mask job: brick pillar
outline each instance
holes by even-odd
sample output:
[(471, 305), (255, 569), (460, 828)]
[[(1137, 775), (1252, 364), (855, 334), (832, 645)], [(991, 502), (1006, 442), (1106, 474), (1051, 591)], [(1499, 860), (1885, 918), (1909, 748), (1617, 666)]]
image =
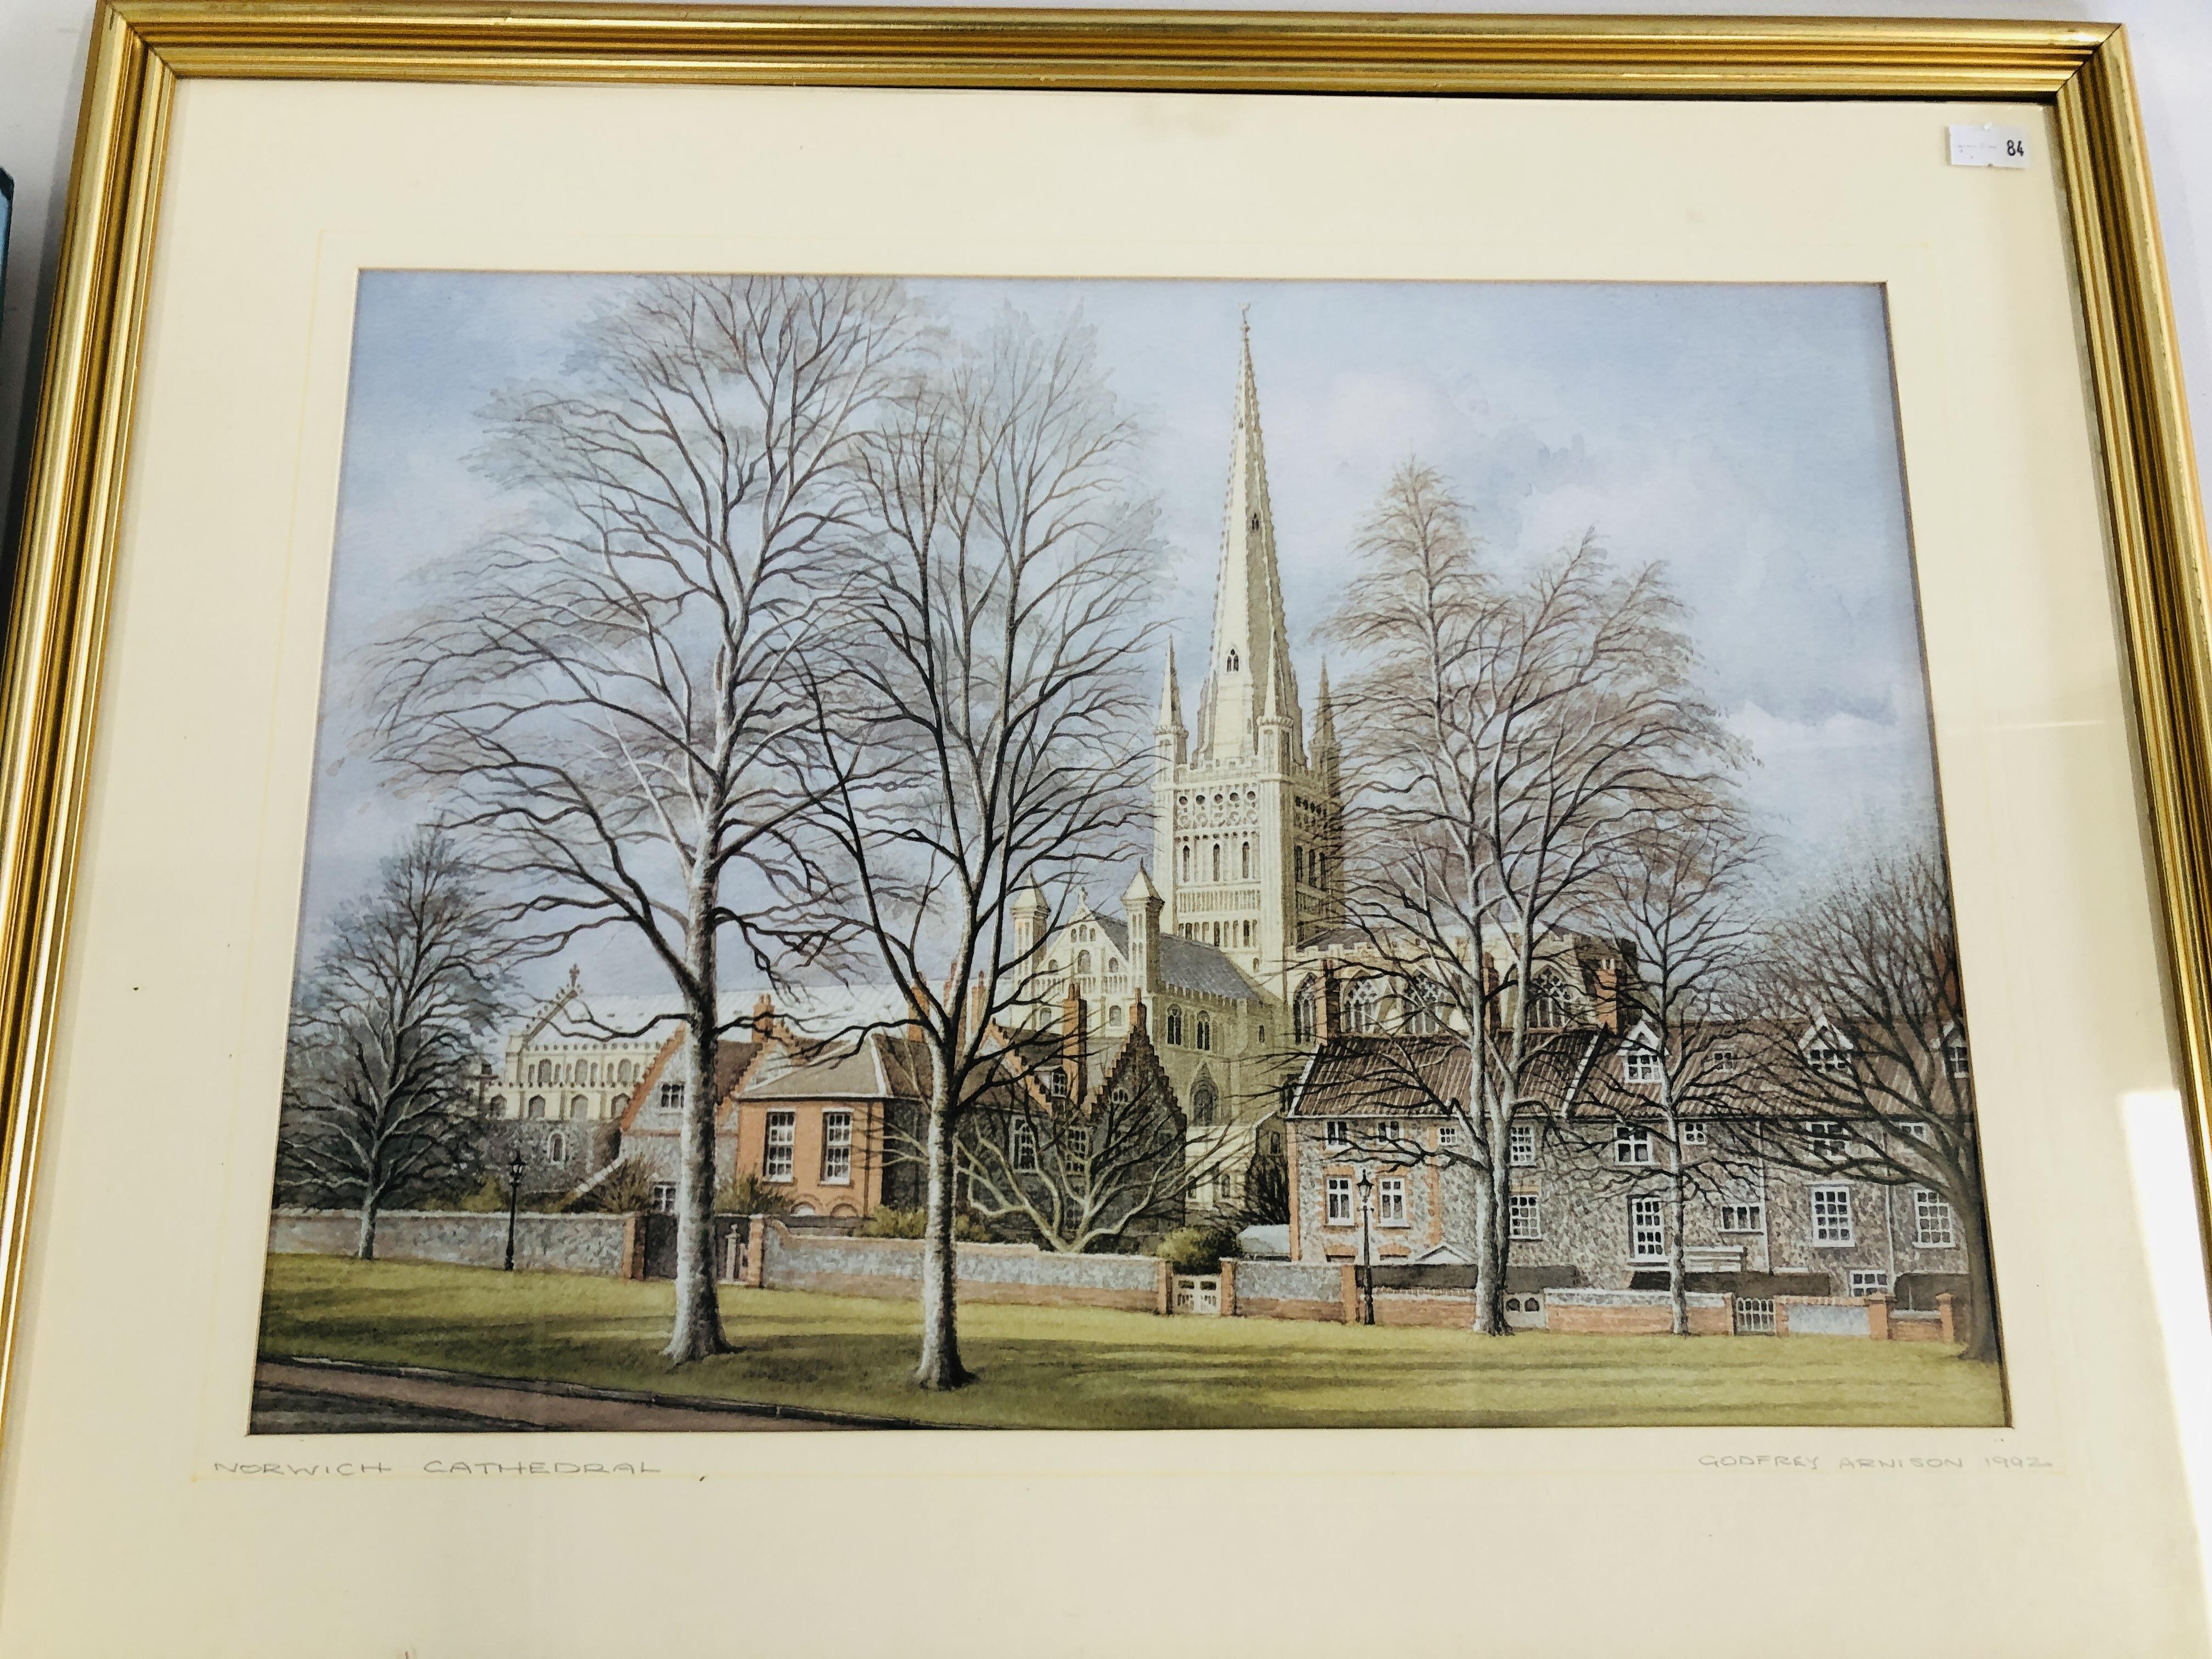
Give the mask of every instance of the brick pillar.
[(1357, 1264), (1346, 1263), (1340, 1266), (1340, 1297), (1344, 1323), (1355, 1325), (1360, 1323), (1360, 1304)]
[(1783, 1337), (1789, 1335), (1788, 1321), (1789, 1304), (1778, 1296), (1774, 1300), (1775, 1324), (1775, 1336)]
[(754, 1216), (746, 1218), (743, 1224), (746, 1231), (745, 1266), (741, 1282), (750, 1288), (763, 1288), (764, 1284), (763, 1277), (767, 1223), (765, 1218)]
[(1877, 1341), (1890, 1340), (1890, 1300), (1887, 1295), (1876, 1295), (1867, 1298), (1868, 1333), (1870, 1340)]
[(621, 1263), (621, 1277), (626, 1279), (641, 1279), (645, 1276), (639, 1215), (627, 1214), (622, 1218)]
[(1236, 1279), (1237, 1264), (1234, 1259), (1225, 1259), (1220, 1261), (1219, 1312), (1224, 1318), (1236, 1316)]
[(1940, 1293), (1936, 1298), (1936, 1310), (1938, 1314), (1941, 1339), (1947, 1345), (1957, 1340), (1954, 1316), (1954, 1304), (1952, 1293)]
[(1155, 1311), (1158, 1316), (1167, 1316), (1172, 1312), (1173, 1271), (1171, 1264), (1164, 1258), (1156, 1260)]

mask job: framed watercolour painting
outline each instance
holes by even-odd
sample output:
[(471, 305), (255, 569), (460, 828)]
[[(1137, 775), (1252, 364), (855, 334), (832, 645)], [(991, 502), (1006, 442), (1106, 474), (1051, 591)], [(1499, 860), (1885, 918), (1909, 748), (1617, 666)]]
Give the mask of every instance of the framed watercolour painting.
[[(1314, 1594), (1311, 1558), (1389, 1554), (1393, 1632), (1434, 1645), (1474, 1627), (1511, 1651), (1829, 1652), (1864, 1639), (1820, 1597), (1868, 1596), (1899, 1651), (2199, 1652), (2205, 1613), (2122, 1115), (2206, 1115), (2204, 550), (2121, 38), (2102, 27), (1053, 13), (217, 6), (149, 0), (101, 14), (11, 640), (7, 758), (8, 1392), (0, 1462), (0, 1633), (26, 1652), (589, 1652), (630, 1632), (855, 1646), (884, 1634), (818, 1628), (862, 1556), (898, 1639), (925, 1651), (1332, 1650), (1372, 1626), (1371, 1597)], [(1577, 1540), (1634, 1514), (1637, 1595), (1588, 1596)], [(124, 1555), (144, 1595), (103, 1595), (86, 1567)]]

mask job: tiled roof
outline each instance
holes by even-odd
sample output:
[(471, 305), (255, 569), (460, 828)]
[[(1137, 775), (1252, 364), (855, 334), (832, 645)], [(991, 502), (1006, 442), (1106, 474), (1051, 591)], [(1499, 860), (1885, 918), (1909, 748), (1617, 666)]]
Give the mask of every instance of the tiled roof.
[(859, 1099), (920, 1098), (924, 1091), (920, 1080), (927, 1077), (927, 1060), (913, 1041), (878, 1032), (870, 1034), (857, 1044), (826, 1044), (816, 1049), (779, 1049), (768, 1056), (742, 1093), (743, 1099)]
[[(1239, 1001), (1262, 1000), (1267, 994), (1237, 969), (1231, 959), (1218, 947), (1165, 933), (1158, 939), (1161, 981), (1167, 988)], [(1090, 919), (1099, 927), (1125, 958), (1128, 956), (1127, 918), (1093, 914)]]

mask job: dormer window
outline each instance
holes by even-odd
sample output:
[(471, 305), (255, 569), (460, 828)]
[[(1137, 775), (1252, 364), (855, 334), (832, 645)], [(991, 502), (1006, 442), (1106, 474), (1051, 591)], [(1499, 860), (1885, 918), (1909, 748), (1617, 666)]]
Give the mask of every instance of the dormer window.
[(1661, 1059), (1656, 1048), (1638, 1042), (1624, 1048), (1621, 1052), (1622, 1075), (1625, 1082), (1632, 1085), (1654, 1085), (1662, 1081)]
[(1043, 1076), (1047, 1095), (1057, 1099), (1064, 1099), (1067, 1092), (1067, 1079), (1065, 1072), (1057, 1069), (1046, 1072)]

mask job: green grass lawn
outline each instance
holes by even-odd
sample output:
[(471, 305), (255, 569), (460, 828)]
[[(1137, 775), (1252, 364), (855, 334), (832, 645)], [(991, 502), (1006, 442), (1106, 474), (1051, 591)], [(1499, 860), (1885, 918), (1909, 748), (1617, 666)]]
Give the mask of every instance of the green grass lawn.
[(1012, 1428), (1837, 1425), (1997, 1425), (2005, 1417), (1996, 1369), (1959, 1361), (1951, 1347), (1837, 1339), (1575, 1337), (1533, 1333), (1489, 1340), (1463, 1332), (977, 1304), (961, 1310), (962, 1353), (979, 1382), (953, 1395), (928, 1395), (909, 1385), (920, 1324), (916, 1304), (779, 1291), (725, 1290), (721, 1307), (735, 1353), (672, 1370), (658, 1356), (673, 1307), (670, 1285), (280, 1254), (270, 1257), (260, 1341), (264, 1354), (325, 1357)]

